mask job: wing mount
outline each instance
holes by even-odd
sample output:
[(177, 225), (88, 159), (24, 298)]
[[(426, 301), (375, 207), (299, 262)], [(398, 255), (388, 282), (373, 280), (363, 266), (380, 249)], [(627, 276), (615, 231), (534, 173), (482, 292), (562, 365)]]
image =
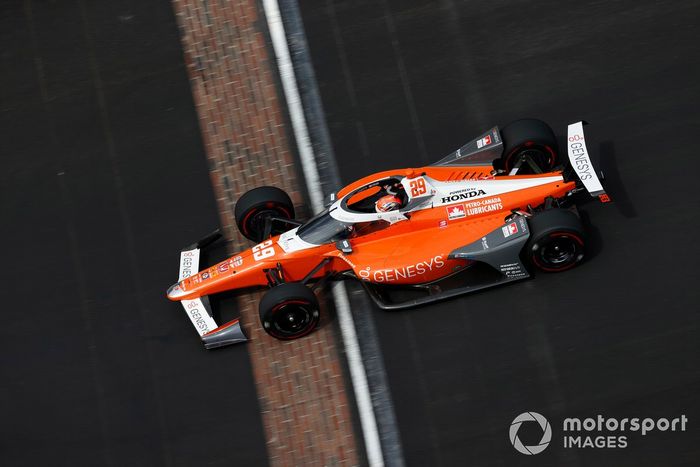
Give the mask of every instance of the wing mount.
[(498, 126), (495, 126), (485, 133), (474, 139), (442, 159), (429, 166), (469, 166), (490, 165), (496, 159), (502, 156), (503, 148), (503, 143)]

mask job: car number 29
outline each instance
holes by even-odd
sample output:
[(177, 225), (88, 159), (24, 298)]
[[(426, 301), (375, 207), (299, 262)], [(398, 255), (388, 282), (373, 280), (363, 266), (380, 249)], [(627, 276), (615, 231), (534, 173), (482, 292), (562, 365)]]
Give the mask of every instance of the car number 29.
[(273, 242), (271, 239), (259, 244), (252, 248), (254, 260), (258, 261), (274, 256), (275, 253), (273, 245), (272, 247)]
[(410, 182), (411, 194), (412, 197), (418, 197), (423, 195), (427, 193), (427, 189), (424, 178), (418, 178)]

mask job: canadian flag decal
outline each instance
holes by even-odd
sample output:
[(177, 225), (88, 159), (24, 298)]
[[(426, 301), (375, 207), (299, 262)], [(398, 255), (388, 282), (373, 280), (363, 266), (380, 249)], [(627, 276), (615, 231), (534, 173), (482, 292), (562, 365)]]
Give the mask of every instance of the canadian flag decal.
[(518, 229), (517, 224), (514, 222), (502, 227), (502, 231), (504, 236), (506, 238), (514, 234), (518, 233)]
[(448, 213), (448, 218), (451, 220), (465, 217), (466, 216), (464, 204), (460, 204), (458, 205), (451, 206), (446, 208)]
[(491, 144), (491, 137), (492, 136), (488, 135), (483, 138), (479, 139), (477, 142), (477, 147), (480, 148), (487, 146)]

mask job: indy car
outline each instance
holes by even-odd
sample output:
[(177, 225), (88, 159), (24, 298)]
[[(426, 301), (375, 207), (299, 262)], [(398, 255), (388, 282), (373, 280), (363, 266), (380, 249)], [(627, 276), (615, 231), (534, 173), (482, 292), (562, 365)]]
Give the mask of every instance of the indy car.
[(216, 239), (213, 235), (181, 250), (179, 281), (167, 290), (168, 299), (181, 302), (207, 349), (247, 340), (237, 319), (217, 327), (206, 296), (234, 289), (267, 288), (259, 304), (259, 316), (264, 330), (276, 339), (296, 339), (311, 333), (319, 322), (319, 303), (314, 291), (330, 280), (358, 280), (379, 308), (393, 310), (413, 307), (528, 278), (536, 271), (563, 272), (582, 262), (586, 253), (586, 235), (577, 211), (574, 194), (583, 190), (605, 202), (610, 200), (592, 163), (585, 143), (584, 121), (568, 125), (565, 160), (560, 155), (553, 130), (541, 120), (524, 119), (513, 122), (500, 130), (496, 126), (437, 162), (425, 167), (390, 170), (369, 175), (330, 195), (324, 210), (305, 222), (297, 221), (290, 197), (278, 187), (263, 186), (244, 193), (235, 206), (235, 220), (241, 233), (256, 245), (204, 270), (199, 271), (199, 251)]

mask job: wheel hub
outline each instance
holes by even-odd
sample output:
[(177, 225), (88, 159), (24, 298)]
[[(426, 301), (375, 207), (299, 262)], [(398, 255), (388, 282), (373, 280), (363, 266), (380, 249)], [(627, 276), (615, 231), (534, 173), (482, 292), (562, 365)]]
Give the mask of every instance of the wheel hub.
[(541, 257), (547, 264), (555, 266), (561, 266), (569, 263), (576, 258), (577, 248), (578, 250), (577, 244), (574, 240), (568, 237), (560, 237), (554, 239), (549, 243), (545, 245), (542, 249)]
[(281, 331), (285, 333), (294, 333), (306, 327), (311, 320), (311, 315), (305, 306), (298, 304), (291, 304), (283, 306), (275, 323), (276, 327)]

